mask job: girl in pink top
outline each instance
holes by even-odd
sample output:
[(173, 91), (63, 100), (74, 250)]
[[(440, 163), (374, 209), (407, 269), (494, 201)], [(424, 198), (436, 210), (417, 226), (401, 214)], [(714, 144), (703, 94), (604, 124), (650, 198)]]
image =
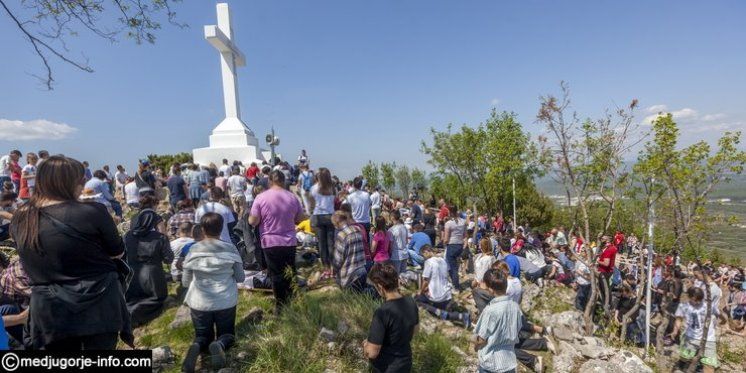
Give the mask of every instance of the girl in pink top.
[(386, 219), (382, 216), (378, 216), (375, 220), (375, 233), (373, 237), (371, 250), (374, 257), (374, 262), (382, 262), (390, 259), (390, 246), (391, 240), (388, 232), (386, 228)]

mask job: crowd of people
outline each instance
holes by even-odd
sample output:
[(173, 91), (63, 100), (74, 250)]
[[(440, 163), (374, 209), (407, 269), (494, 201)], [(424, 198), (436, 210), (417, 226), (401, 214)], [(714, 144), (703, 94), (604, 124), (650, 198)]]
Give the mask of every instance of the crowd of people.
[[(278, 315), (292, 301), (297, 271), (297, 250), (310, 248), (317, 253), (322, 280), (333, 281), (344, 290), (382, 299), (382, 305), (375, 312), (363, 350), (375, 372), (407, 372), (412, 368), (411, 341), (419, 325), (418, 308), (473, 331), (480, 372), (515, 372), (518, 362), (535, 371), (543, 371), (542, 357), (526, 351), (554, 351), (552, 327), (530, 323), (520, 307), (523, 287), (530, 283), (540, 287), (567, 287), (576, 291), (574, 306), (583, 313), (590, 302), (594, 279), (600, 295), (590, 306), (606, 311), (611, 322), (620, 322), (626, 314), (631, 322), (623, 339), (640, 344), (644, 334), (644, 308), (637, 307), (646, 286), (651, 286), (653, 315), (665, 321), (666, 344), (679, 343), (681, 359), (692, 359), (703, 338), (707, 341), (701, 362), (707, 372), (718, 366), (715, 331), (725, 329), (745, 337), (746, 291), (743, 268), (699, 262), (683, 266), (677, 253), (654, 256), (652, 284), (645, 282), (645, 250), (634, 235), (620, 232), (601, 237), (598, 243), (562, 226), (543, 230), (512, 221), (501, 213), (494, 216), (478, 215), (431, 196), (424, 202), (417, 189), (400, 199), (358, 177), (344, 184), (325, 167), (313, 170), (304, 150), (294, 165), (284, 162), (242, 164), (224, 159), (221, 165), (172, 164), (167, 170), (155, 169), (143, 159), (132, 177), (120, 165), (112, 175), (107, 165), (93, 172), (87, 163), (43, 151), (27, 154), (25, 166), (19, 164), (22, 152), (15, 150), (0, 158), (0, 240), (12, 239), (18, 254), (2, 263), (0, 311), (6, 333), (0, 336), (0, 347), (39, 349), (114, 349), (119, 340), (134, 347), (133, 329), (161, 315), (169, 292), (168, 282), (177, 283), (177, 298), (189, 307), (196, 337), (184, 357), (183, 371), (194, 372), (199, 354), (209, 352), (213, 369), (226, 366), (226, 351), (233, 346), (239, 283), (244, 282), (246, 270), (262, 270), (269, 279)], [(403, 292), (400, 286), (413, 272), (419, 280), (414, 295)], [(702, 334), (707, 313), (712, 315), (707, 337)], [(468, 290), (472, 297), (458, 297)]]

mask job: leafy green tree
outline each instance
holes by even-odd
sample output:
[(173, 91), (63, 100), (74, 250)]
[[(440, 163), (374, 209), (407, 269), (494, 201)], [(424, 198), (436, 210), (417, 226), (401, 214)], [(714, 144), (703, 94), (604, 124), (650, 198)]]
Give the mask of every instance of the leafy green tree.
[[(456, 132), (450, 124), (445, 132), (431, 129), (432, 143), (423, 142), (421, 149), (430, 158), (428, 162), (434, 167), (440, 179), (432, 179), (431, 188), (433, 193), (440, 188), (445, 180), (449, 181), (449, 189), (440, 195), (447, 198), (451, 203), (456, 203), (465, 208), (464, 201), (469, 200), (475, 204), (479, 211), (494, 213), (502, 211), (507, 214), (512, 211), (512, 180), (516, 181), (516, 195), (530, 195), (537, 190), (532, 179), (541, 174), (538, 148), (516, 119), (515, 114), (506, 112), (499, 113), (493, 109), (487, 121), (475, 127), (463, 125)], [(534, 215), (520, 216), (519, 221), (527, 220), (539, 226), (548, 222), (545, 215), (528, 208), (523, 211)]]
[(413, 188), (420, 190), (425, 190), (427, 186), (427, 178), (425, 172), (416, 167), (411, 170), (411, 180)]
[(171, 167), (175, 164), (179, 164), (192, 163), (192, 153), (182, 152), (182, 153), (172, 154), (166, 154), (162, 155), (152, 154), (148, 155), (147, 158), (151, 165), (155, 169), (160, 169), (166, 172), (167, 176)]
[(402, 198), (407, 198), (409, 193), (412, 182), (411, 175), (409, 169), (406, 165), (402, 165), (396, 168), (395, 174), (396, 182), (400, 191)]
[(637, 182), (646, 188), (654, 191), (660, 205), (656, 220), (661, 228), (663, 242), (670, 243), (686, 256), (695, 259), (699, 258), (703, 255), (706, 242), (714, 220), (708, 213), (706, 206), (711, 192), (720, 184), (729, 182), (733, 176), (742, 173), (746, 164), (746, 152), (739, 149), (741, 132), (726, 132), (719, 140), (715, 151), (705, 140), (680, 149), (678, 148), (679, 130), (671, 113), (658, 116), (653, 123), (653, 138), (646, 145), (634, 167)]
[(395, 185), (396, 184), (395, 173), (396, 166), (395, 163), (381, 163), (380, 167), (382, 183), (383, 187), (385, 188), (387, 192), (392, 192)]
[(379, 169), (377, 165), (370, 160), (361, 170), (362, 175), (370, 186), (374, 188), (379, 185)]

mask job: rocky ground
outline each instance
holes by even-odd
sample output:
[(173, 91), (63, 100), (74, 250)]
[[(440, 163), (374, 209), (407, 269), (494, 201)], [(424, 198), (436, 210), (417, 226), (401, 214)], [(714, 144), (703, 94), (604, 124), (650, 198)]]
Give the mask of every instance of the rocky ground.
[[(271, 302), (268, 293), (241, 291), (237, 324), (237, 345), (229, 354), (230, 365), (222, 373), (237, 371), (260, 372), (302, 371), (307, 372), (345, 372), (366, 371), (367, 365), (362, 356), (361, 346), (376, 303), (340, 292), (335, 286), (315, 282), (314, 270), (304, 270), (311, 289), (305, 292), (282, 317), (271, 315)], [(535, 352), (543, 358), (546, 372), (622, 372), (626, 373), (671, 372), (678, 352), (674, 347), (666, 349), (661, 355), (652, 355), (643, 360), (643, 349), (611, 340), (609, 330), (598, 330), (591, 336), (585, 334), (582, 314), (572, 307), (574, 292), (568, 288), (554, 287), (540, 288), (531, 284), (524, 284), (523, 308), (532, 322), (554, 328), (552, 339), (556, 347), (556, 353)], [(477, 372), (477, 358), (470, 342), (472, 333), (456, 323), (441, 320), (421, 311), (420, 316), (420, 332), (413, 342), (415, 372)], [(147, 326), (137, 331), (138, 343), (143, 348), (155, 348), (156, 371), (178, 371), (182, 355), (191, 339), (192, 333), (188, 310), (172, 299), (165, 314)], [(743, 337), (722, 333), (718, 345), (722, 372), (744, 372), (746, 368), (743, 357), (746, 352), (746, 342)], [(468, 309), (473, 310), (470, 290), (457, 294), (456, 299)], [(530, 372), (524, 367), (519, 365), (519, 372)], [(203, 372), (211, 371), (204, 367)]]

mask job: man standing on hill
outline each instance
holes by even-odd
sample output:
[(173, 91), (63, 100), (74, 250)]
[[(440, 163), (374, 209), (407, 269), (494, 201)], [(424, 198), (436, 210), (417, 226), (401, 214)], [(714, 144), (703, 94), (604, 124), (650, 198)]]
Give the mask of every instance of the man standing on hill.
[(377, 218), (380, 215), (382, 206), (382, 197), (380, 191), (380, 187), (376, 186), (373, 193), (370, 196), (372, 213), (373, 215), (373, 219)]
[(615, 260), (617, 252), (617, 247), (611, 242), (611, 238), (608, 236), (604, 236), (600, 239), (604, 248), (603, 251), (599, 257), (597, 263), (597, 268), (600, 275), (600, 280), (602, 281), (599, 285), (600, 291), (604, 300), (607, 295), (606, 292), (606, 288), (603, 284), (604, 281), (608, 285), (615, 266)]
[(300, 194), (306, 214), (310, 216), (312, 214), (309, 197), (311, 189), (314, 184), (314, 176), (313, 171), (310, 170), (308, 165), (304, 163), (300, 163), (300, 169), (301, 171), (298, 178), (298, 183), (297, 185), (299, 194)]
[[(371, 224), (370, 225), (371, 200), (370, 195), (366, 192), (362, 190), (363, 182), (363, 178), (359, 176), (353, 180), (353, 189), (347, 197), (347, 203), (350, 205), (353, 219), (358, 223), (363, 225), (368, 233), (370, 232)], [(369, 238), (363, 237), (367, 240)]]

